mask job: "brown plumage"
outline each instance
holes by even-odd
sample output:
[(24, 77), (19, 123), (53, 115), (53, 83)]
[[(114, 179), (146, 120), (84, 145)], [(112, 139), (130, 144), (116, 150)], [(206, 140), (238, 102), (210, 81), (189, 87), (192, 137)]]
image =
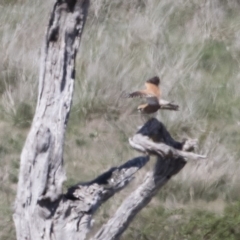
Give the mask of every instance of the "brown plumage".
[(143, 104), (139, 105), (137, 109), (142, 113), (147, 114), (151, 114), (157, 112), (160, 108), (159, 102), (158, 98), (153, 96), (154, 97), (146, 97), (147, 104)]
[(147, 114), (151, 114), (156, 112), (160, 109), (173, 110), (177, 111), (179, 107), (178, 105), (173, 104), (170, 102), (160, 99), (161, 95), (161, 91), (159, 87), (160, 81), (159, 77), (157, 76), (156, 76), (146, 81), (145, 85), (146, 89), (137, 91), (131, 93), (126, 96), (130, 98), (137, 97), (146, 98), (147, 103), (138, 106), (138, 110), (143, 113)]
[(157, 99), (160, 99), (161, 91), (160, 93), (160, 88), (158, 87), (160, 83), (160, 81), (159, 77), (156, 76), (146, 81), (145, 85), (146, 89), (138, 91), (133, 92), (128, 95), (128, 97), (143, 97), (147, 98), (151, 97), (157, 97)]

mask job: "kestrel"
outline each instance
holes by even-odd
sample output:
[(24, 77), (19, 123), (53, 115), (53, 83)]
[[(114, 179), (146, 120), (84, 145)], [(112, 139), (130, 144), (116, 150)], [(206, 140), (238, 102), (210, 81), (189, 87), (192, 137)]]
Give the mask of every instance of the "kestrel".
[(159, 87), (160, 81), (159, 77), (157, 76), (156, 76), (146, 81), (145, 85), (146, 89), (130, 93), (127, 97), (131, 98), (136, 97), (146, 98), (147, 102), (148, 103), (144, 104), (138, 106), (138, 110), (143, 113), (148, 114), (154, 113), (158, 111), (160, 109), (173, 110), (177, 111), (179, 107), (178, 105), (172, 104), (172, 103), (162, 99), (160, 99), (161, 95), (161, 92)]

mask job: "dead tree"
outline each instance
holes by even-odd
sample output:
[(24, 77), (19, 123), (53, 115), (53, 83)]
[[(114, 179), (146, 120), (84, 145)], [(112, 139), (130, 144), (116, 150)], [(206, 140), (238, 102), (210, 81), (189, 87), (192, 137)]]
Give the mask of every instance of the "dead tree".
[(149, 120), (129, 141), (131, 146), (144, 153), (144, 155), (128, 161), (121, 166), (112, 168), (92, 181), (77, 184), (68, 189), (67, 193), (62, 193), (62, 184), (66, 177), (63, 165), (63, 148), (65, 131), (70, 111), (74, 86), (75, 70), (75, 60), (89, 5), (89, 0), (57, 0), (53, 8), (49, 22), (41, 66), (38, 101), (35, 114), (31, 128), (22, 151), (18, 186), (15, 207), (14, 220), (18, 240), (32, 240), (43, 239), (47, 240), (84, 239), (91, 228), (93, 215), (99, 207), (116, 193), (124, 188), (134, 178), (134, 174), (148, 162), (150, 153), (157, 157), (155, 168), (147, 174), (143, 182), (122, 204), (111, 219), (101, 228), (93, 239), (118, 239), (134, 217), (151, 199), (156, 193), (170, 178), (184, 167), (187, 158), (201, 158), (202, 156), (186, 152), (186, 150), (194, 146), (195, 142), (188, 141), (178, 142), (173, 139), (166, 129), (163, 124), (154, 119)]

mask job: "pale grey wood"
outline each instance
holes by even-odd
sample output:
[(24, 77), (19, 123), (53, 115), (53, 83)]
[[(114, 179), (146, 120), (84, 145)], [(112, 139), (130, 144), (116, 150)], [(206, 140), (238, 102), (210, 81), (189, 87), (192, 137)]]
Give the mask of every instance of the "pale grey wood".
[(158, 156), (156, 164), (153, 171), (147, 173), (143, 182), (138, 188), (127, 197), (118, 209), (114, 215), (97, 233), (93, 239), (96, 240), (113, 240), (118, 239), (127, 228), (133, 219), (139, 211), (143, 208), (150, 202), (152, 198), (164, 184), (168, 182), (171, 176), (179, 172), (184, 166), (186, 162), (184, 160), (181, 156), (168, 156), (162, 157)]
[[(118, 167), (114, 167), (105, 172), (99, 176), (95, 179), (89, 182), (79, 183), (72, 187), (68, 189), (68, 191), (65, 195), (67, 198), (75, 200), (81, 200), (88, 195), (89, 188), (96, 188), (96, 190), (93, 189), (89, 192), (93, 192), (97, 191), (96, 199), (97, 198), (96, 203), (92, 204), (96, 207), (106, 201), (116, 193), (128, 185), (129, 182), (133, 180), (135, 173), (144, 166), (149, 161), (150, 157), (148, 155), (146, 156), (137, 157), (124, 163), (124, 164)], [(90, 204), (86, 203), (89, 209)], [(83, 204), (85, 204), (83, 200)]]
[[(149, 156), (141, 156), (128, 161), (121, 166), (112, 168), (101, 175), (95, 179), (89, 182), (80, 183), (70, 188), (63, 198), (65, 203), (65, 208), (59, 211), (60, 215), (55, 218), (58, 219), (62, 219), (60, 222), (63, 225), (74, 226), (78, 227), (78, 230), (72, 229), (68, 236), (70, 240), (71, 239), (85, 239), (87, 234), (91, 229), (93, 220), (93, 216), (100, 206), (116, 193), (126, 187), (130, 181), (134, 179), (134, 174), (146, 164), (149, 160)], [(63, 220), (63, 216), (66, 216), (65, 212), (72, 212), (69, 214)], [(57, 228), (52, 230), (55, 232), (62, 232)], [(60, 224), (56, 224), (59, 229)]]
[(129, 143), (132, 147), (138, 151), (145, 153), (159, 155), (163, 157), (166, 156), (173, 155), (177, 156), (181, 156), (185, 158), (185, 160), (195, 160), (204, 159), (208, 156), (194, 153), (189, 151), (195, 151), (197, 144), (197, 139), (185, 139), (180, 142), (173, 139), (170, 134), (165, 127), (163, 123), (159, 122), (156, 118), (152, 118), (144, 124), (132, 138), (129, 138)]
[[(77, 184), (69, 189), (67, 193), (63, 195), (56, 207), (55, 213), (49, 221), (51, 223), (52, 239), (74, 239), (82, 240), (86, 239), (86, 236), (91, 229), (93, 220), (93, 215), (101, 205), (116, 193), (128, 185), (129, 182), (134, 178), (134, 174), (146, 164), (149, 160), (149, 156), (141, 156), (128, 161), (121, 166), (112, 168), (95, 179), (91, 181)], [(51, 205), (52, 209), (54, 206), (52, 203)]]
[(163, 124), (154, 118), (146, 122), (143, 127), (139, 129), (137, 133), (132, 138), (128, 139), (131, 146), (138, 151), (157, 156), (156, 163), (152, 171), (147, 173), (141, 185), (125, 199), (112, 218), (108, 220), (106, 224), (102, 226), (95, 236), (91, 239), (96, 240), (112, 240), (119, 239), (123, 232), (126, 230), (130, 223), (139, 211), (147, 205), (162, 186), (168, 182), (172, 176), (178, 173), (186, 164), (185, 158), (202, 159), (203, 156), (188, 152), (185, 150), (193, 150), (196, 145), (196, 139), (192, 140), (184, 140), (181, 142), (174, 140)]
[[(194, 160), (205, 159), (207, 155), (202, 155), (196, 154), (192, 152), (183, 151), (175, 149), (174, 148), (163, 143), (157, 143), (152, 141), (148, 136), (144, 136), (140, 134), (136, 134), (131, 138), (129, 138), (129, 144), (135, 149), (141, 152), (146, 153), (156, 153), (162, 156), (166, 156), (171, 155), (179, 156), (178, 155), (183, 157), (187, 160)], [(193, 143), (195, 146), (195, 141), (193, 140), (188, 140), (184, 149), (192, 148), (193, 146), (192, 147)]]
[[(52, 231), (51, 220), (62, 193), (62, 184), (65, 179), (65, 172), (63, 166), (63, 150), (65, 130), (71, 106), (75, 74), (75, 59), (86, 17), (89, 3), (89, 0), (57, 0), (54, 5), (49, 22), (41, 65), (41, 70), (39, 82), (39, 93), (37, 106), (33, 122), (22, 152), (17, 193), (15, 204), (15, 210), (14, 219), (17, 235), (17, 239), (54, 239)], [(55, 209), (50, 203), (56, 204)]]

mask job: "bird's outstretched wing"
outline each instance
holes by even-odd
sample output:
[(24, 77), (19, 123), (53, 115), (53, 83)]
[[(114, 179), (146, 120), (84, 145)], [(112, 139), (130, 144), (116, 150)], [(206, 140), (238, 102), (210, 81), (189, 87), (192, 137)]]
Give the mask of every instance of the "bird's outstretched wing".
[(152, 97), (153, 95), (153, 94), (146, 92), (148, 91), (143, 90), (141, 91), (136, 91), (128, 94), (127, 97), (130, 98), (138, 97), (145, 98)]
[(132, 98), (135, 97), (147, 98), (150, 97), (155, 97), (159, 99), (160, 99), (160, 91), (159, 87), (160, 81), (159, 77), (156, 76), (150, 79), (145, 82), (145, 86), (146, 88), (142, 90), (140, 90), (130, 93), (124, 97)]

